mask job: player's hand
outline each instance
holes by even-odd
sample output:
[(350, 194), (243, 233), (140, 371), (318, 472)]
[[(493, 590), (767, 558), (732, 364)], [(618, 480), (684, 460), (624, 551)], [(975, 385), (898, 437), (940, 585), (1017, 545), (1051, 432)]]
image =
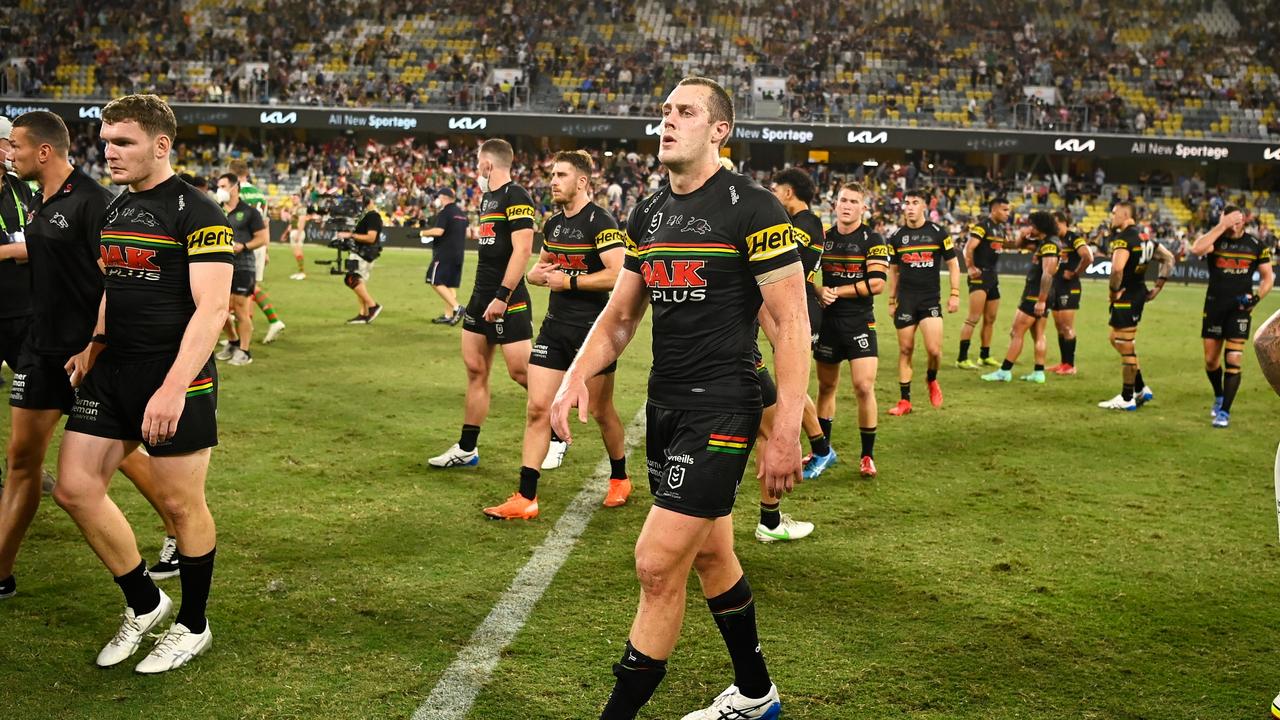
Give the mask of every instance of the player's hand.
[(151, 397), (145, 409), (141, 429), (143, 439), (153, 446), (170, 439), (176, 434), (179, 420), (185, 405), (185, 389), (173, 390), (163, 384)]
[(546, 273), (546, 285), (552, 292), (567, 290), (567, 275), (558, 269), (558, 266), (554, 266), (551, 270)]
[(802, 460), (797, 428), (797, 433), (776, 433), (767, 440), (758, 460), (758, 478), (763, 478), (766, 490), (771, 497), (780, 498), (785, 493), (790, 493), (802, 479)]
[(68, 374), (70, 383), (73, 388), (79, 387), (84, 378), (94, 365), (99, 349), (95, 349), (96, 344), (91, 342), (82, 352), (71, 357), (63, 368)]
[(1242, 311), (1249, 312), (1257, 305), (1260, 300), (1258, 296), (1251, 293), (1246, 293), (1241, 295), (1237, 296), (1237, 301), (1239, 305), (1239, 310)]
[(1037, 301), (1034, 306), (1034, 316), (1037, 318), (1041, 318), (1046, 317), (1046, 301)]
[(1147, 292), (1146, 301), (1151, 301), (1155, 299), (1157, 295), (1161, 292), (1161, 287), (1157, 285)]
[(1238, 210), (1237, 210), (1224, 214), (1220, 219), (1219, 226), (1223, 228), (1229, 228), (1233, 226), (1237, 223), (1245, 219), (1244, 213)]
[(949, 314), (953, 314), (957, 312), (959, 308), (959, 296), (954, 294), (949, 297), (947, 304), (947, 311)]
[(1063, 270), (1063, 279), (1067, 280), (1071, 280), (1075, 279), (1076, 275), (1075, 271), (1069, 270)]
[(838, 298), (836, 288), (825, 286), (820, 288), (819, 301), (822, 306), (826, 307), (835, 302)]
[(547, 274), (558, 267), (555, 263), (538, 261), (529, 272), (527, 277), (529, 281), (536, 285), (543, 286), (548, 286)]
[(494, 298), (488, 305), (485, 310), (483, 315), (484, 321), (492, 323), (498, 321), (505, 314), (508, 304), (501, 300)]
[(581, 423), (586, 423), (590, 399), (589, 391), (584, 381), (575, 379), (571, 374), (566, 374), (559, 387), (551, 406), (550, 415), (551, 426), (555, 433), (567, 443), (572, 443), (569, 419), (570, 412), (574, 407), (578, 407), (578, 418)]
[(969, 278), (976, 281), (981, 279), (982, 272), (981, 269), (975, 266), (971, 266), (967, 268), (967, 274)]

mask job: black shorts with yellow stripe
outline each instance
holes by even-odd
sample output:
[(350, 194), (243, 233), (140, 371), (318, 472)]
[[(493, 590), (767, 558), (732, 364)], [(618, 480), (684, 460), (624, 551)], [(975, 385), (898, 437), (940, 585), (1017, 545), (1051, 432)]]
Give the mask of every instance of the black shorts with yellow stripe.
[(1110, 306), (1110, 315), (1109, 326), (1116, 329), (1136, 327), (1140, 323), (1146, 299), (1146, 290), (1145, 286), (1139, 290), (1128, 290), (1117, 300), (1112, 302)]
[(813, 357), (819, 362), (827, 364), (837, 364), (844, 361), (878, 356), (878, 345), (874, 318), (869, 316), (851, 317), (840, 317), (829, 313), (824, 317)]
[(646, 435), (647, 463), (649, 483), (655, 506), (685, 515), (704, 518), (717, 518), (731, 514), (739, 484), (747, 467), (763, 412), (719, 412), (712, 410), (682, 410), (662, 408), (650, 403), (646, 407), (647, 422)]
[(1063, 279), (1059, 276), (1054, 278), (1049, 303), (1049, 309), (1054, 311), (1079, 310), (1082, 291), (1082, 283), (1078, 277), (1070, 280)]
[(986, 293), (986, 301), (990, 302), (1001, 298), (999, 287), (999, 273), (994, 269), (983, 269), (979, 279), (968, 278), (968, 290), (970, 294), (981, 291)]

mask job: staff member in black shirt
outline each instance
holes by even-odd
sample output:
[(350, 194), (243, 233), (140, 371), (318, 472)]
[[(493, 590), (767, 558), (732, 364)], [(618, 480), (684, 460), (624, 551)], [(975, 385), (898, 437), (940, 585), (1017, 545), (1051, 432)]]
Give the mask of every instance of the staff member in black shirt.
[(336, 233), (336, 237), (343, 239), (352, 239), (358, 244), (348, 259), (345, 284), (353, 290), (359, 300), (360, 308), (358, 315), (346, 322), (350, 324), (368, 324), (373, 322), (382, 310), (382, 306), (375, 301), (367, 289), (373, 263), (381, 252), (378, 241), (383, 228), (382, 219), (376, 208), (372, 194), (366, 194), (366, 213), (357, 224), (354, 231), (343, 231)]
[(427, 274), (427, 281), (446, 304), (446, 313), (432, 320), (433, 323), (455, 325), (462, 320), (465, 308), (458, 303), (456, 289), (460, 286), (464, 256), (464, 245), (468, 222), (466, 214), (456, 203), (454, 190), (446, 187), (440, 189), (436, 194), (437, 213), (434, 226), (421, 232), (422, 238), (434, 238), (432, 262)]
[[(28, 265), (24, 231), (33, 197), (29, 186), (10, 172), (2, 172), (0, 176), (0, 358), (12, 369), (17, 367), (18, 355), (27, 333), (31, 315), (31, 277)], [(12, 123), (6, 118), (0, 116), (0, 160), (7, 168), (11, 163), (12, 145), (10, 138)]]

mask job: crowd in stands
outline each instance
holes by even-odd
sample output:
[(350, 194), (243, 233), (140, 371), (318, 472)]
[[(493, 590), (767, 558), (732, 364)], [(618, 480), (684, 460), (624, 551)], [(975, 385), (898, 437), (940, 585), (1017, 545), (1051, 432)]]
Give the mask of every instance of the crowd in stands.
[[(45, 97), (102, 97), (153, 90), (172, 100), (358, 106), (440, 107), (654, 115), (663, 92), (685, 73), (713, 76), (731, 89), (748, 115), (824, 121), (1097, 130), (1168, 135), (1254, 137), (1280, 134), (1277, 21), (1268, 0), (1168, 0), (1136, 6), (1093, 0), (1048, 4), (1011, 0), (811, 0), (768, 3), (739, 0), (579, 0), (476, 3), (452, 0), (424, 4), (408, 0), (157, 0), (143, 13), (124, 0), (72, 0), (60, 3), (25, 2), (1, 11), (9, 32), (0, 46), (0, 93)], [(755, 93), (753, 82), (764, 77), (785, 79), (784, 87)]]

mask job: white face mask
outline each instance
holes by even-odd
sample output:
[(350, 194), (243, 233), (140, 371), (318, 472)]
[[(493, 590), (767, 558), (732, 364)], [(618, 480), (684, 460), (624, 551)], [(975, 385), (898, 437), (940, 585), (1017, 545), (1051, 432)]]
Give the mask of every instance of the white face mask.
[(230, 202), (231, 198), (229, 191), (224, 188), (217, 188), (215, 195), (216, 200), (221, 204), (226, 204)]
[(482, 192), (486, 193), (490, 191), (489, 180), (487, 177), (481, 176), (477, 176), (477, 183)]

